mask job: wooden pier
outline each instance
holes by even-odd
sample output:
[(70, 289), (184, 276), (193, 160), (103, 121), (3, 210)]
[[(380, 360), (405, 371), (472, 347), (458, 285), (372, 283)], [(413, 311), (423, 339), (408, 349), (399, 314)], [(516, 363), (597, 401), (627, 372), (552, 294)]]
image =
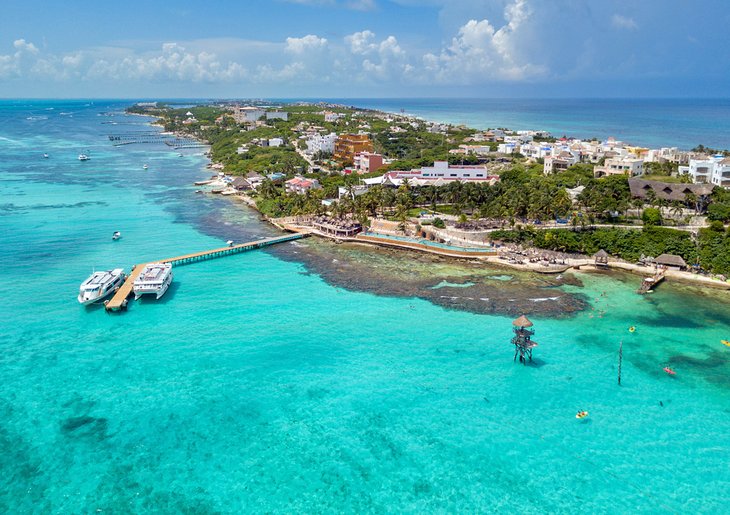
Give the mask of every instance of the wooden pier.
[(642, 295), (647, 293), (650, 291), (665, 279), (666, 269), (659, 269), (652, 278), (645, 278), (637, 292)]
[(134, 144), (163, 143), (175, 149), (203, 147), (207, 145), (191, 138), (182, 138), (172, 134), (165, 133), (154, 131), (134, 131), (134, 132), (114, 134), (108, 135), (109, 140), (116, 146), (120, 146)]
[(263, 239), (237, 245), (230, 246), (158, 260), (142, 263), (135, 265), (124, 283), (115, 294), (105, 305), (106, 311), (119, 311), (125, 309), (129, 298), (133, 291), (133, 284), (148, 263), (169, 263), (175, 266), (179, 266), (205, 260), (227, 256), (299, 239), (309, 236), (310, 232), (299, 232), (283, 236)]

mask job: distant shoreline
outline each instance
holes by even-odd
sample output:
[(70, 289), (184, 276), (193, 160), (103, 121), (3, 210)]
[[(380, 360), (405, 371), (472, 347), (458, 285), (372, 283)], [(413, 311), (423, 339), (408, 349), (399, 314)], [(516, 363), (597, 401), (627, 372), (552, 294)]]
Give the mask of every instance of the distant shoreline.
[[(581, 259), (571, 260), (559, 271), (547, 271), (542, 265), (531, 263), (511, 263), (498, 257), (471, 256), (467, 254), (457, 255), (458, 253), (432, 248), (421, 248), (407, 245), (402, 242), (370, 241), (364, 239), (352, 238), (341, 239), (317, 232), (312, 232), (317, 236), (334, 241), (345, 241), (374, 246), (386, 246), (435, 254), (454, 259), (464, 259), (477, 260), (499, 266), (536, 273), (558, 273), (571, 271), (578, 272), (588, 270), (593, 271), (597, 270), (591, 257), (586, 255)], [(676, 271), (668, 271), (667, 278), (698, 287), (708, 287), (721, 290), (730, 290), (730, 283), (724, 283), (718, 280), (688, 272)], [(254, 199), (244, 194), (235, 194), (232, 198), (242, 200), (248, 207), (257, 211), (267, 223), (280, 230), (297, 232), (297, 228), (289, 227), (267, 217), (259, 210)], [(609, 264), (623, 271), (646, 277), (653, 275), (653, 268), (629, 263), (612, 258)], [(204, 155), (208, 162), (207, 171), (214, 164), (210, 156)], [(187, 137), (191, 137), (204, 144), (210, 145), (191, 134), (184, 133)], [(157, 120), (161, 119), (161, 117), (140, 114), (140, 116), (148, 116)], [(366, 110), (388, 114), (383, 111), (365, 108)], [(610, 265), (607, 271), (611, 271)]]

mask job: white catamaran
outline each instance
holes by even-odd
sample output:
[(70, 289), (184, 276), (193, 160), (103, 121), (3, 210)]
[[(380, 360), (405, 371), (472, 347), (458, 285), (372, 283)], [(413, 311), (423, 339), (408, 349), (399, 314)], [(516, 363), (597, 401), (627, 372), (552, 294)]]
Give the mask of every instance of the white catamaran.
[(156, 299), (161, 298), (167, 290), (173, 279), (172, 266), (170, 263), (151, 263), (146, 265), (142, 272), (133, 283), (133, 290), (135, 294), (135, 299), (139, 299), (142, 295), (149, 294), (156, 294)]
[(123, 283), (126, 277), (122, 268), (109, 271), (100, 271), (92, 273), (80, 286), (78, 298), (80, 304), (87, 305), (103, 299), (116, 291)]

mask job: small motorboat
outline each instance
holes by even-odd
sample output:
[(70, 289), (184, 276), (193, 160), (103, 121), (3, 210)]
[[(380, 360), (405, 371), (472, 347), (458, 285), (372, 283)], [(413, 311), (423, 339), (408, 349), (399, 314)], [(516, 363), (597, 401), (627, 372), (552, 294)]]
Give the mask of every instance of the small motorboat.
[(87, 154), (81, 153), (83, 154), (79, 154), (78, 159), (80, 161), (86, 161), (90, 159), (90, 158)]
[(120, 231), (116, 231), (113, 233), (112, 240), (119, 240), (117, 239), (121, 238), (121, 233)]
[(226, 242), (229, 247), (233, 247), (234, 246), (234, 242), (233, 240), (229, 240)]
[(730, 347), (730, 341), (726, 340), (721, 340), (721, 343), (726, 346), (729, 347)]
[(144, 170), (148, 169), (148, 165), (146, 164), (144, 164), (143, 167), (143, 169), (146, 169)]
[(676, 375), (676, 373), (673, 369), (668, 366), (666, 367), (664, 367), (663, 370), (668, 374), (672, 376)]
[(586, 411), (582, 411), (584, 410), (577, 412), (576, 417), (578, 419), (583, 419), (585, 418), (590, 414)]
[(44, 158), (48, 159), (49, 158), (49, 154), (48, 153), (44, 153), (43, 155), (43, 159)]

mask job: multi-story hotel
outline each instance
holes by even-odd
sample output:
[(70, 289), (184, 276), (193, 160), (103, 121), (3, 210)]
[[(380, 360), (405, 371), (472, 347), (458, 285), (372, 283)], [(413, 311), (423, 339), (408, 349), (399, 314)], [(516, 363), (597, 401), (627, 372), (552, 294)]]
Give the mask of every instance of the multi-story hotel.
[(368, 134), (345, 134), (338, 137), (335, 142), (334, 159), (342, 164), (352, 164), (356, 154), (363, 152), (373, 152), (373, 145)]

